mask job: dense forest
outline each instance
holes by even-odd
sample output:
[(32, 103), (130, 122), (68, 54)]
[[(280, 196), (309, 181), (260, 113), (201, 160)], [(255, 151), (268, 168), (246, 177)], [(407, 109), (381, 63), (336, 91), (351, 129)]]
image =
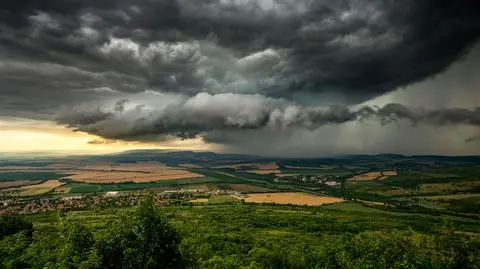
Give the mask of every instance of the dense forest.
[[(471, 237), (466, 233), (455, 233), (450, 224), (429, 225), (429, 219), (416, 218), (406, 226), (379, 228), (389, 220), (372, 215), (364, 220), (343, 222), (336, 220), (335, 215), (340, 219), (347, 217), (337, 212), (322, 214), (321, 210), (312, 212), (315, 217), (300, 217), (291, 215), (283, 207), (284, 217), (270, 218), (267, 210), (262, 214), (251, 213), (262, 209), (261, 205), (248, 205), (240, 209), (251, 219), (247, 221), (239, 215), (240, 211), (222, 215), (221, 211), (198, 209), (203, 213), (189, 219), (179, 218), (170, 221), (171, 214), (155, 207), (151, 195), (141, 200), (135, 210), (128, 210), (99, 224), (85, 216), (80, 219), (69, 218), (64, 212), (56, 213), (55, 229), (32, 224), (28, 217), (12, 216), (2, 217), (0, 225), (0, 268), (285, 268), (479, 268), (480, 260), (478, 253), (480, 242), (477, 237)], [(268, 234), (255, 238), (241, 231), (243, 227), (250, 229), (270, 228)], [(202, 216), (209, 214), (210, 225), (202, 224)], [(193, 214), (196, 208), (184, 207), (185, 214)], [(293, 231), (290, 236), (281, 237), (285, 228)], [(310, 233), (314, 238), (301, 237)], [(370, 228), (364, 228), (366, 219)]]

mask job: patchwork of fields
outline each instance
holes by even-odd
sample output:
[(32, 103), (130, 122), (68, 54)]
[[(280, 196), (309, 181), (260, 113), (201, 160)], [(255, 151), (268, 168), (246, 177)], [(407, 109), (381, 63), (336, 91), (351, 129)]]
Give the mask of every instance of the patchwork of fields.
[(480, 215), (478, 193), (480, 193), (480, 167), (474, 163), (461, 166), (454, 164), (436, 164), (432, 162), (413, 162), (409, 158), (404, 165), (397, 160), (350, 159), (308, 160), (259, 160), (237, 159), (233, 160), (201, 158), (197, 159), (180, 158), (173, 163), (168, 157), (158, 160), (154, 158), (144, 159), (137, 156), (132, 159), (91, 159), (24, 162), (0, 164), (0, 196), (5, 199), (19, 197), (63, 196), (71, 194), (100, 194), (113, 191), (122, 191), (131, 192), (140, 191), (192, 193), (202, 199), (214, 198), (219, 194), (232, 195), (253, 203), (280, 203), (318, 205), (346, 200), (357, 200), (372, 206), (400, 210), (408, 210), (412, 207), (416, 210), (467, 213)]
[[(188, 152), (186, 158), (180, 153), (164, 156), (137, 154), (133, 157), (127, 156), (90, 157), (77, 160), (20, 161), (0, 163), (0, 216), (20, 214), (33, 223), (32, 243), (21, 251), (13, 251), (20, 233), (0, 241), (0, 253), (9, 259), (17, 255), (23, 263), (33, 253), (45, 260), (31, 259), (35, 264), (54, 264), (64, 258), (65, 241), (71, 235), (91, 235), (95, 246), (104, 235), (112, 232), (113, 239), (118, 238), (117, 228), (126, 225), (137, 216), (134, 206), (147, 193), (152, 193), (151, 205), (177, 230), (182, 239), (179, 248), (194, 268), (362, 268), (363, 263), (369, 268), (473, 268), (480, 262), (477, 254), (480, 244), (480, 166), (476, 160), (429, 157), (368, 156), (305, 160), (252, 159), (234, 156), (216, 158), (211, 154), (195, 154)], [(69, 227), (84, 227), (81, 233), (69, 233)], [(347, 259), (350, 266), (338, 266)]]

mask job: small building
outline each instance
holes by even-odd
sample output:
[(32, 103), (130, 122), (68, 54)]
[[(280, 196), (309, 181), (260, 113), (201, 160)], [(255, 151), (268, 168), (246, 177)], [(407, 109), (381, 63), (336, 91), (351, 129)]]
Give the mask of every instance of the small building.
[(66, 201), (77, 200), (82, 199), (82, 196), (80, 195), (76, 195), (78, 196), (69, 196), (61, 198), (62, 201)]
[(106, 192), (105, 195), (107, 197), (113, 197), (118, 195), (120, 193), (117, 191), (108, 191), (110, 192)]

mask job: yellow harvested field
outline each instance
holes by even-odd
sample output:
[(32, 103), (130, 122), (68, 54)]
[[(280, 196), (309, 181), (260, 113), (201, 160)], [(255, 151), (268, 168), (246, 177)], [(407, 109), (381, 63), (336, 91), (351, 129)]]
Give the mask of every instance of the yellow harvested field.
[[(155, 162), (125, 163), (97, 162), (90, 163), (75, 163), (57, 164), (49, 166), (52, 171), (67, 173), (68, 175), (62, 178), (80, 182), (93, 183), (111, 183), (134, 182), (146, 182), (173, 179), (179, 179), (204, 177), (204, 175), (193, 173), (184, 168), (179, 167), (175, 168), (169, 167), (164, 164)], [(62, 170), (54, 170), (59, 168)]]
[(383, 176), (388, 176), (386, 177), (391, 176), (395, 176), (399, 174), (395, 171), (384, 171), (382, 172)]
[(246, 172), (251, 173), (253, 173), (262, 175), (269, 174), (274, 174), (281, 173), (281, 171), (276, 169), (266, 169), (264, 170), (251, 170)]
[(395, 171), (384, 171), (382, 172), (370, 172), (355, 176), (348, 179), (350, 181), (367, 181), (380, 180), (384, 180), (388, 178), (390, 176), (394, 176), (399, 174)]
[(317, 205), (330, 204), (339, 202), (343, 202), (344, 200), (340, 198), (323, 196), (318, 196), (304, 193), (294, 192), (288, 193), (267, 193), (249, 194), (245, 200), (246, 202), (259, 203), (271, 203), (284, 204), (307, 205)]
[(50, 188), (52, 189), (60, 186), (66, 183), (61, 182), (58, 180), (48, 180), (40, 184), (31, 185), (27, 186), (23, 186), (22, 189), (28, 189), (45, 188)]
[(134, 182), (149, 182), (154, 181), (176, 179), (195, 178), (204, 177), (204, 175), (199, 174), (191, 172), (186, 170), (172, 169), (166, 169), (161, 172), (132, 172), (126, 171), (118, 172), (120, 171), (112, 172), (96, 172), (90, 171), (80, 172), (73, 175), (64, 178), (69, 180), (90, 183), (111, 183)]
[(73, 181), (92, 183), (111, 183), (134, 182), (146, 182), (163, 180), (178, 179), (195, 178), (204, 177), (204, 175), (190, 172), (187, 168), (194, 166), (187, 164), (183, 164), (188, 167), (169, 167), (164, 164), (156, 162), (123, 163), (101, 162), (91, 162), (87, 163), (75, 162), (67, 163), (61, 164), (52, 164), (40, 169), (36, 167), (9, 166), (0, 168), (0, 177), (2, 171), (31, 172), (46, 172), (65, 173), (64, 179), (69, 179)]
[(17, 180), (15, 181), (10, 181), (0, 182), (0, 188), (8, 188), (24, 186), (29, 185), (37, 184), (42, 181), (37, 181), (21, 180)]
[(17, 188), (11, 190), (15, 191), (19, 191), (18, 194), (20, 196), (30, 196), (43, 194), (48, 192), (66, 183), (61, 182), (58, 180), (49, 180), (40, 184), (39, 184), (24, 186)]

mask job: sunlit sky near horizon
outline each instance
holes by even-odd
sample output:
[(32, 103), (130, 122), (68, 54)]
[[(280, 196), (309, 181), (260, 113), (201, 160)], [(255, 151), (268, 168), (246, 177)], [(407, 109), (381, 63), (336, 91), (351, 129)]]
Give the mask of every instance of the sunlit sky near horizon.
[(69, 152), (70, 154), (101, 153), (107, 153), (138, 149), (152, 149), (193, 150), (214, 150), (214, 148), (208, 147), (198, 139), (185, 141), (179, 140), (171, 141), (162, 144), (157, 143), (110, 141), (103, 143), (95, 143), (95, 141), (103, 141), (100, 137), (83, 132), (76, 132), (68, 128), (56, 125), (53, 121), (21, 121), (17, 119), (4, 119), (0, 121), (0, 152), (19, 152), (50, 151), (54, 152), (58, 151)]

